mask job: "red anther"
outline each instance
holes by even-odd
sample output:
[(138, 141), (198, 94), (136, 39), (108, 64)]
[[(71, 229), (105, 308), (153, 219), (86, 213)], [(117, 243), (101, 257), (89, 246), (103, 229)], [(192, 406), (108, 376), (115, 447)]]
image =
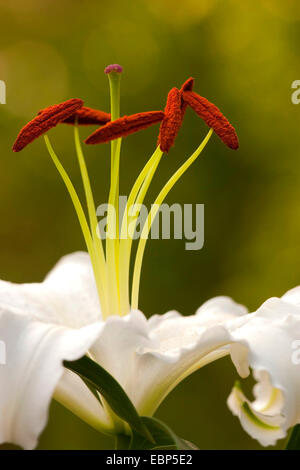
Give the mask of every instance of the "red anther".
[(194, 79), (195, 78), (191, 77), (189, 78), (185, 81), (181, 87), (180, 91), (182, 92), (187, 91), (192, 91), (194, 83)]
[(114, 121), (113, 121), (98, 129), (87, 138), (85, 142), (87, 144), (96, 144), (101, 143), (108, 142), (115, 139), (126, 136), (133, 133), (146, 128), (163, 120), (165, 114), (161, 111), (152, 111), (148, 112), (143, 112), (128, 116), (124, 116)]
[(168, 152), (172, 146), (180, 129), (182, 122), (181, 94), (177, 88), (172, 88), (168, 95), (166, 106), (164, 112), (164, 118), (161, 124), (158, 139), (158, 143), (162, 151)]
[(191, 77), (185, 81), (181, 87), (180, 91), (181, 95), (181, 113), (182, 121), (183, 121), (185, 113), (187, 107), (187, 103), (183, 100), (182, 93), (186, 91), (192, 91), (194, 84), (194, 78)]
[(40, 114), (24, 126), (19, 133), (13, 147), (13, 151), (18, 152), (20, 151), (30, 143), (61, 122), (62, 122), (72, 115), (80, 108), (84, 105), (82, 99), (71, 99), (62, 103), (50, 106), (41, 111)]
[(104, 125), (111, 121), (111, 115), (103, 111), (83, 106), (83, 107), (78, 109), (74, 114), (63, 121), (65, 123), (74, 125), (76, 121), (78, 125)]
[(236, 132), (234, 128), (227, 119), (216, 106), (205, 98), (192, 91), (184, 91), (182, 94), (183, 99), (206, 123), (210, 127), (211, 127), (220, 138), (229, 148), (234, 149), (238, 149), (239, 145), (238, 138)]

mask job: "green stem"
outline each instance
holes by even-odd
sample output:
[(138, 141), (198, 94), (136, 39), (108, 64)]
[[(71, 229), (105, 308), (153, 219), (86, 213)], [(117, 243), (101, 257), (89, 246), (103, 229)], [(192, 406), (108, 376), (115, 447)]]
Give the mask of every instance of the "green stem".
[(154, 202), (143, 228), (137, 250), (134, 268), (132, 290), (132, 301), (131, 305), (134, 310), (138, 308), (138, 300), (140, 279), (143, 257), (148, 236), (151, 226), (158, 211), (165, 198), (175, 184), (202, 152), (209, 140), (214, 130), (210, 129), (208, 133), (200, 145), (196, 150), (171, 177), (161, 191)]

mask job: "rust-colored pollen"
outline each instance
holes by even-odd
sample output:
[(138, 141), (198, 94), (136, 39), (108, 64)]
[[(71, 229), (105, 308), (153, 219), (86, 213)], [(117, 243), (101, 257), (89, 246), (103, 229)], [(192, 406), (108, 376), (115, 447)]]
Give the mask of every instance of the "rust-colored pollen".
[(98, 129), (87, 138), (85, 142), (87, 144), (95, 144), (108, 142), (117, 138), (123, 137), (141, 130), (146, 128), (163, 120), (165, 114), (161, 111), (152, 111), (148, 112), (143, 112), (135, 114), (128, 116), (124, 116), (114, 121), (113, 121)]
[(104, 125), (109, 122), (110, 122), (111, 118), (110, 114), (103, 111), (83, 106), (83, 107), (79, 108), (75, 113), (63, 121), (63, 123), (74, 125), (76, 121), (78, 125)]
[(158, 145), (160, 145), (161, 151), (168, 152), (174, 143), (176, 137), (178, 133), (182, 123), (181, 93), (177, 88), (172, 88), (168, 95), (167, 100), (166, 106), (164, 112), (164, 118), (161, 124), (160, 129), (158, 140)]
[(72, 115), (80, 108), (84, 105), (82, 99), (71, 99), (59, 104), (50, 106), (46, 108), (38, 115), (21, 129), (13, 146), (13, 151), (18, 152), (20, 151), (37, 138), (45, 133), (59, 123), (62, 122)]
[(184, 91), (182, 94), (183, 100), (204, 120), (209, 127), (211, 127), (220, 138), (229, 148), (234, 149), (238, 149), (239, 145), (238, 138), (236, 132), (234, 128), (227, 119), (216, 106), (205, 98), (192, 91)]
[(187, 103), (183, 100), (183, 95), (182, 97), (183, 92), (188, 91), (192, 91), (194, 84), (194, 78), (191, 77), (185, 81), (181, 87), (180, 91), (181, 95), (181, 111), (182, 121), (183, 121), (185, 113), (187, 107)]
[(194, 79), (195, 78), (191, 77), (189, 78), (185, 81), (181, 87), (180, 91), (182, 92), (187, 91), (192, 91), (194, 83)]

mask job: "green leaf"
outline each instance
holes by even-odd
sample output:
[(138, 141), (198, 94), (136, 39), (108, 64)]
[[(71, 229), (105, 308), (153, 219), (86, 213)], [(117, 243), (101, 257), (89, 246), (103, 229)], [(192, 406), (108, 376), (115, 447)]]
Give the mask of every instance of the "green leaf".
[(154, 443), (133, 432), (132, 434), (132, 438), (129, 449), (133, 450), (140, 449), (161, 449), (192, 450), (197, 450), (196, 446), (178, 437), (166, 424), (159, 420), (155, 418), (146, 417), (142, 417), (141, 419), (151, 435), (153, 437)]
[(298, 423), (293, 429), (287, 444), (286, 446), (286, 450), (300, 450), (300, 426)]
[(86, 356), (76, 361), (64, 361), (64, 366), (81, 377), (84, 382), (90, 384), (90, 386), (99, 391), (114, 412), (122, 419), (127, 422), (135, 433), (144, 437), (146, 440), (151, 442), (152, 437), (147, 428), (140, 417), (131, 401), (123, 389), (115, 379), (103, 368), (98, 364)]
[(115, 440), (115, 449), (118, 450), (128, 450), (131, 441), (131, 437), (123, 434), (117, 434)]
[(197, 447), (185, 440), (180, 438), (165, 424), (161, 421), (155, 418), (145, 417), (140, 417), (126, 393), (117, 381), (104, 369), (98, 364), (86, 356), (76, 361), (64, 361), (64, 366), (81, 377), (81, 378), (95, 396), (97, 390), (112, 409), (120, 418), (128, 423), (131, 429), (132, 433), (131, 437), (121, 434), (116, 436), (116, 449), (157, 449), (196, 450)]
[(93, 385), (82, 377), (81, 378), (85, 384), (89, 389), (94, 396), (97, 400), (102, 407), (103, 405), (101, 399), (97, 390)]

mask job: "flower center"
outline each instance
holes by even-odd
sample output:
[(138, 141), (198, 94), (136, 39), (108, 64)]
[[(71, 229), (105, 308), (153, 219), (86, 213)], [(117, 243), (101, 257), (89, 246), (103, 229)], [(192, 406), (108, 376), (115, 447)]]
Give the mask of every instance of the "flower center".
[[(140, 208), (143, 203), (153, 178), (164, 153), (159, 144), (134, 183), (129, 195), (119, 228), (119, 172), (121, 145), (122, 137), (111, 141), (111, 154), (110, 187), (108, 200), (107, 223), (105, 246), (97, 229), (98, 224), (94, 199), (89, 177), (80, 141), (78, 126), (75, 121), (74, 131), (75, 147), (85, 194), (88, 215), (88, 219), (74, 187), (52, 146), (47, 135), (44, 138), (49, 153), (67, 188), (76, 211), (93, 267), (103, 318), (112, 315), (126, 315), (132, 309), (138, 309), (139, 289), (143, 257), (150, 229), (161, 205), (172, 188), (202, 152), (213, 133), (213, 129), (209, 130), (205, 138), (195, 151), (180, 167), (171, 177), (160, 191), (153, 204), (143, 227), (137, 249), (132, 278), (132, 283), (130, 283), (130, 270), (133, 236), (139, 216)], [(116, 65), (105, 68), (109, 79), (111, 103), (111, 121), (117, 120), (120, 116), (120, 82), (122, 67)], [(132, 290), (130, 297), (130, 286)]]

